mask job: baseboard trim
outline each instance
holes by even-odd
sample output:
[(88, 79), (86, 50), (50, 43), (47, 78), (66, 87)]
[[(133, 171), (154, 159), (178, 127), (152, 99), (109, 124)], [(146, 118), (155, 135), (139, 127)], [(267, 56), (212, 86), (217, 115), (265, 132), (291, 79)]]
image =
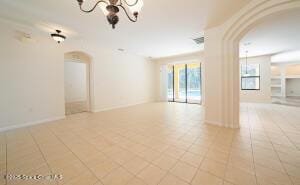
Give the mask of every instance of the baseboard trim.
[(220, 122), (206, 120), (205, 119), (204, 123), (213, 125), (221, 127), (234, 129), (238, 129), (240, 127), (233, 127), (226, 125), (224, 125)]
[[(21, 124), (4, 127), (2, 129), (0, 126), (0, 132), (3, 132), (15, 129), (31, 126), (45, 123), (53, 121), (61, 120), (66, 118), (66, 116), (59, 116), (57, 117), (49, 118), (41, 120), (34, 121)], [(91, 112), (95, 113), (99, 112), (108, 111), (110, 110), (124, 108), (133, 106), (147, 103), (156, 102), (153, 100), (148, 100), (146, 101), (137, 102), (135, 103), (122, 105), (116, 106), (100, 109), (92, 110)]]
[(34, 121), (21, 124), (9, 126), (1, 128), (0, 127), (0, 132), (3, 132), (15, 129), (31, 126), (45, 123), (59, 120), (64, 119), (65, 119), (65, 116), (59, 116), (57, 117), (49, 118), (41, 120)]
[(112, 110), (117, 109), (129, 107), (138, 105), (143, 104), (155, 102), (156, 101), (149, 100), (151, 101), (143, 101), (130, 104), (121, 105), (109, 107), (100, 109), (92, 110), (91, 112), (95, 113), (100, 112)]
[(221, 122), (212, 121), (206, 120), (205, 119), (204, 123), (218, 126), (223, 126)]

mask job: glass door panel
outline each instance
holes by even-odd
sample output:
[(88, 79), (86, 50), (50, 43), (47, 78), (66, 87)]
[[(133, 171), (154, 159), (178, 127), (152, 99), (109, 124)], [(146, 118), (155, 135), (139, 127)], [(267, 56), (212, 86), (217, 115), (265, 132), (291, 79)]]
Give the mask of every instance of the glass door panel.
[(186, 64), (177, 64), (175, 65), (174, 66), (174, 98), (176, 102), (186, 102), (186, 92), (187, 94), (186, 87)]
[(168, 65), (167, 68), (168, 88), (168, 101), (174, 101), (174, 66), (172, 65)]
[(201, 102), (201, 67), (200, 63), (190, 63), (192, 64), (187, 64), (187, 102), (190, 103), (196, 103), (200, 104)]

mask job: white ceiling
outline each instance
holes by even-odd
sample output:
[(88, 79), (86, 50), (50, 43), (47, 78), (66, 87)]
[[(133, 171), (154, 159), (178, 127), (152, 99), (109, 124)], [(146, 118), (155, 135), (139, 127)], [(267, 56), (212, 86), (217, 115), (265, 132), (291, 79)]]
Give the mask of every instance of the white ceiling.
[(291, 63), (289, 62), (296, 63), (294, 62), (299, 63), (300, 63), (300, 50), (295, 50), (293, 51), (292, 51), (276, 54), (271, 57), (271, 62), (274, 63)]
[[(266, 18), (262, 22), (255, 26), (255, 28), (248, 32), (240, 42), (240, 56), (243, 57), (245, 56), (245, 52), (247, 49), (249, 53), (248, 56), (258, 56), (262, 55), (275, 54), (300, 49), (300, 21), (299, 23), (300, 17), (300, 9), (296, 9), (286, 12), (282, 12), (272, 16)], [(244, 46), (244, 44), (249, 42), (252, 44), (248, 46)]]
[[(239, 9), (246, 4), (250, 0), (184, 0), (180, 1), (168, 0), (144, 0), (144, 6), (140, 15), (140, 20), (136, 23), (131, 23), (121, 11), (120, 16), (120, 21), (115, 30), (112, 30), (108, 24), (100, 8), (91, 14), (81, 13), (76, 0), (0, 0), (0, 17), (33, 27), (44, 30), (48, 32), (58, 28), (62, 29), (67, 35), (69, 41), (84, 40), (89, 44), (112, 49), (124, 48), (128, 52), (146, 57), (151, 57), (156, 58), (198, 51), (203, 49), (203, 46), (195, 45), (191, 39), (197, 37), (202, 36), (205, 28), (217, 25), (228, 18)], [(86, 6), (94, 4), (95, 0), (85, 0)]]

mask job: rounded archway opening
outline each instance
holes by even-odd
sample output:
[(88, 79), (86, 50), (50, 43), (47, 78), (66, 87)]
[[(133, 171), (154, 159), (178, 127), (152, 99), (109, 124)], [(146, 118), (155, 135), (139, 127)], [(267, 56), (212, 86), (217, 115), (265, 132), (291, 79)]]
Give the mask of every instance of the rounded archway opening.
[[(247, 103), (284, 103), (287, 105), (291, 105), (297, 103), (297, 86), (298, 80), (288, 79), (285, 78), (288, 67), (299, 62), (293, 61), (287, 58), (284, 60), (276, 62), (272, 61), (273, 56), (275, 56), (280, 53), (284, 53), (288, 51), (296, 51), (300, 50), (300, 36), (299, 38), (300, 26), (299, 22), (300, 14), (300, 8), (295, 8), (274, 13), (263, 18), (256, 22), (247, 33), (245, 33), (239, 42), (240, 92), (240, 101), (242, 109), (246, 110), (249, 104)], [(243, 123), (243, 118), (241, 118), (241, 123)]]
[(261, 0), (249, 5), (246, 9), (241, 15), (237, 16), (235, 20), (232, 20), (227, 29), (222, 40), (223, 63), (225, 70), (224, 74), (225, 83), (223, 83), (223, 87), (225, 90), (225, 96), (228, 96), (223, 99), (223, 106), (231, 107), (229, 109), (225, 107), (223, 109), (223, 117), (226, 127), (238, 128), (240, 124), (240, 85), (241, 87), (240, 78), (240, 62), (239, 44), (241, 40), (244, 36), (247, 33), (257, 25), (269, 17), (274, 16), (279, 13), (290, 11), (292, 11), (300, 7), (300, 1), (290, 1), (286, 0), (280, 1), (273, 0), (269, 1), (265, 1)]
[(239, 43), (243, 36), (257, 24), (267, 17), (283, 11), (289, 11), (300, 7), (300, 1), (296, 0), (259, 0), (257, 1), (251, 1), (242, 9), (227, 21), (218, 27), (206, 30), (205, 34), (206, 38), (205, 47), (206, 75), (206, 80), (212, 83), (206, 83), (206, 108), (205, 119), (207, 123), (218, 125), (231, 128), (240, 128), (240, 90)]
[(65, 53), (64, 58), (64, 73), (65, 95), (65, 115), (69, 115), (91, 111), (91, 104), (92, 100), (91, 91), (91, 66), (92, 58), (87, 53), (80, 51), (73, 51), (71, 52)]

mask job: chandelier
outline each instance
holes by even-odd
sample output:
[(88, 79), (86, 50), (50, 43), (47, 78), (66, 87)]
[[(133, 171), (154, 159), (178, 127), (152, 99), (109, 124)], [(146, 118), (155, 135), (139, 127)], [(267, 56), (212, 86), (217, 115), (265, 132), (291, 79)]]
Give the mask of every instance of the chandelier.
[[(88, 13), (93, 12), (98, 5), (106, 16), (109, 23), (110, 24), (111, 24), (114, 30), (115, 26), (119, 21), (118, 12), (119, 12), (121, 8), (125, 13), (130, 21), (135, 22), (136, 22), (139, 14), (143, 6), (143, 0), (100, 0), (96, 2), (94, 6), (90, 9), (86, 10), (82, 7), (83, 5), (84, 0), (77, 0), (81, 11)], [(129, 14), (131, 13), (132, 15)]]

